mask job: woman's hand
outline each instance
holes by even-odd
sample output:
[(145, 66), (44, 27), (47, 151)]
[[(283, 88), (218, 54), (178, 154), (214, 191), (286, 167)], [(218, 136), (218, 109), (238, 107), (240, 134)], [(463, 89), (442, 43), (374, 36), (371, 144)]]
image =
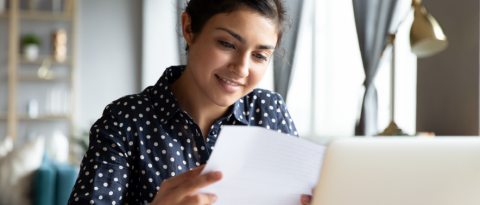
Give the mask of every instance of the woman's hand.
[(217, 196), (213, 194), (198, 194), (192, 195), (198, 190), (209, 185), (218, 181), (222, 178), (222, 172), (211, 172), (207, 174), (200, 176), (200, 174), (204, 167), (204, 165), (201, 166), (176, 176), (163, 181), (157, 194), (154, 199), (150, 205), (201, 205), (212, 204), (217, 201)]
[[(300, 200), (302, 204), (303, 205), (310, 205), (312, 199), (312, 195), (308, 195), (302, 194)], [(314, 189), (312, 189), (312, 194), (314, 193)]]

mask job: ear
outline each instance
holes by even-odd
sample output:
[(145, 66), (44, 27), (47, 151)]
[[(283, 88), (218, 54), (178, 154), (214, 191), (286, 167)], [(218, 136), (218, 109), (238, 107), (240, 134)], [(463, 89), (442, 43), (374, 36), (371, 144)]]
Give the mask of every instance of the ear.
[(186, 12), (183, 12), (182, 17), (181, 15), (182, 29), (182, 33), (185, 40), (188, 45), (191, 46), (193, 39), (193, 35), (191, 27), (191, 19), (190, 15)]

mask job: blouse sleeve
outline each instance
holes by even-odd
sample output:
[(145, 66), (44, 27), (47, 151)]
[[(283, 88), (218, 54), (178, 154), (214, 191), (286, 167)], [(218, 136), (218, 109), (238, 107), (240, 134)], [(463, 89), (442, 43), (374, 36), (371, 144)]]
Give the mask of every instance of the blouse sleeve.
[(123, 201), (128, 194), (127, 190), (129, 183), (131, 171), (129, 161), (130, 163), (129, 155), (126, 154), (130, 152), (128, 145), (126, 146), (126, 139), (123, 134), (123, 123), (118, 119), (121, 111), (115, 110), (113, 103), (105, 108), (102, 117), (95, 122), (90, 131), (89, 139), (90, 139), (88, 150), (85, 155), (80, 166), (80, 171), (77, 179), (69, 199), (68, 204), (75, 205), (86, 204), (107, 205), (124, 204)]
[(276, 105), (276, 114), (277, 112), (276, 119), (276, 125), (277, 129), (284, 133), (298, 137), (298, 133), (293, 121), (282, 97), (277, 93), (274, 94), (275, 98), (274, 104)]

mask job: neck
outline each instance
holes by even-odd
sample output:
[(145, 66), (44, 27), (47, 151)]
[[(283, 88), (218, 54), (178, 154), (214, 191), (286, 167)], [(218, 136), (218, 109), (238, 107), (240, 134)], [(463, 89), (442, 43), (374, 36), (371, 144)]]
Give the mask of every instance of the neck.
[(187, 66), (184, 71), (180, 78), (171, 85), (172, 92), (183, 110), (187, 112), (190, 117), (200, 126), (205, 137), (208, 132), (210, 127), (214, 124), (217, 119), (227, 114), (229, 107), (223, 107), (219, 106), (209, 99), (205, 92), (196, 85), (196, 82)]

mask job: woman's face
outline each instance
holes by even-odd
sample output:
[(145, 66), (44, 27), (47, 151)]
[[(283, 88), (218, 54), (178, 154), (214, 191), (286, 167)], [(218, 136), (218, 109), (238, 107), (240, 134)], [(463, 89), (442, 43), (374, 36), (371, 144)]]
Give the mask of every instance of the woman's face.
[(226, 107), (231, 105), (240, 98), (252, 91), (260, 81), (264, 75), (274, 50), (277, 40), (277, 33), (276, 26), (268, 19), (254, 12), (243, 9), (238, 11), (226, 14), (226, 13), (217, 14), (207, 21), (202, 31), (197, 35), (193, 42), (193, 35), (189, 29), (188, 13), (184, 13), (182, 19), (184, 36), (189, 46), (189, 55), (187, 65), (187, 71), (191, 72), (194, 80), (193, 86), (198, 86), (203, 93), (209, 99), (219, 106)]

